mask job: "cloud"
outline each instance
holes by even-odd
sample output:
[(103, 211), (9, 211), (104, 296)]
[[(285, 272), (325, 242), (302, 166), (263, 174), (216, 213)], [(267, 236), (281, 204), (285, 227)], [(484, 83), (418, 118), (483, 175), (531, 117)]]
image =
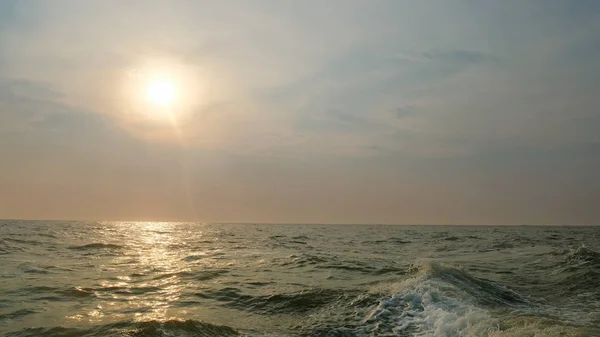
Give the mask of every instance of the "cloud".
[(64, 134), (75, 133), (89, 137), (108, 128), (108, 121), (106, 117), (101, 115), (82, 112), (67, 111), (64, 112), (45, 115), (42, 119), (33, 121), (30, 124), (36, 132), (44, 131), (59, 132)]
[(11, 78), (0, 81), (0, 107), (2, 107), (2, 116), (3, 122), (0, 127), (0, 129), (9, 129), (21, 126), (26, 125), (41, 118), (46, 114), (59, 113), (63, 113), (67, 108), (59, 102), (64, 96), (50, 84), (43, 82), (39, 82), (23, 79), (9, 79)]
[(45, 82), (40, 82), (19, 78), (11, 78), (0, 82), (0, 103), (1, 113), (0, 134), (5, 141), (1, 147), (7, 153), (27, 152), (32, 156), (45, 157), (54, 153), (58, 149), (62, 149), (61, 156), (68, 157), (72, 151), (87, 151), (91, 155), (98, 156), (108, 154), (117, 147), (123, 150), (137, 146), (122, 129), (117, 128), (108, 115), (86, 110), (80, 107), (65, 102), (66, 96), (49, 83)]
[(28, 99), (33, 100), (54, 100), (63, 98), (65, 96), (56, 90), (50, 83), (44, 82), (38, 82), (21, 78), (8, 78), (0, 82), (0, 99), (7, 100), (13, 99), (17, 100), (21, 99), (26, 100)]
[(471, 64), (476, 64), (480, 63), (496, 61), (497, 58), (486, 53), (481, 52), (477, 51), (465, 50), (453, 50), (455, 51), (439, 52), (426, 52), (421, 54), (423, 60), (427, 60), (447, 62), (454, 64), (466, 65)]
[(363, 132), (368, 129), (378, 126), (362, 116), (352, 114), (338, 110), (329, 110), (321, 113), (301, 114), (298, 119), (297, 124), (300, 131), (305, 132), (358, 132)]
[[(492, 62), (494, 58), (476, 49), (433, 48), (425, 44), (413, 47), (417, 50), (433, 50), (412, 53), (418, 64), (395, 57), (408, 48), (397, 41), (410, 35), (400, 33), (388, 34), (385, 30), (393, 28), (386, 25), (362, 32), (352, 26), (352, 19), (364, 20), (364, 7), (358, 3), (343, 8), (333, 5), (314, 7), (309, 4), (293, 6), (294, 20), (288, 20), (291, 8), (273, 3), (263, 3), (253, 6), (211, 5), (207, 7), (191, 3), (150, 3), (144, 16), (133, 15), (135, 6), (109, 1), (83, 6), (76, 2), (59, 2), (51, 6), (41, 3), (20, 13), (20, 21), (30, 23), (30, 28), (13, 32), (3, 52), (14, 60), (8, 69), (14, 74), (40, 82), (50, 82), (66, 94), (65, 100), (84, 109), (112, 116), (125, 130), (156, 141), (167, 138), (162, 131), (148, 138), (149, 127), (132, 120), (122, 120), (121, 106), (115, 105), (115, 83), (126, 69), (136, 65), (136, 53), (153, 54), (149, 46), (161, 50), (180, 62), (202, 66), (195, 75), (211, 84), (210, 105), (223, 101), (228, 101), (228, 108), (216, 113), (230, 118), (206, 118), (217, 124), (211, 129), (220, 131), (219, 135), (213, 134), (209, 143), (235, 151), (237, 146), (248, 143), (238, 139), (251, 139), (260, 148), (267, 148), (269, 137), (260, 136), (276, 133), (285, 139), (295, 139), (294, 123), (298, 123), (316, 130), (352, 130), (369, 143), (371, 135), (386, 127), (385, 111), (399, 105), (412, 104), (402, 97), (392, 98), (395, 93), (413, 91), (418, 87), (462, 71), (470, 66)], [(358, 119), (354, 121), (336, 120), (336, 116), (315, 116), (314, 111), (341, 111)], [(367, 16), (379, 17), (397, 6), (406, 9), (407, 5), (386, 4)], [(338, 11), (338, 19), (333, 23), (321, 10)], [(238, 127), (245, 119), (261, 121), (260, 125), (253, 122), (253, 128)], [(241, 18), (237, 24), (223, 25), (233, 17)], [(110, 23), (99, 20), (100, 14), (112, 18)], [(87, 84), (81, 85), (74, 78), (86, 78)], [(314, 19), (314, 25), (307, 27), (305, 23), (308, 18)], [(64, 45), (64, 39), (78, 42)], [(189, 134), (197, 126), (189, 124)], [(208, 143), (204, 141), (196, 145), (203, 147)]]
[(0, 3), (0, 28), (9, 28), (17, 24), (18, 20), (18, 10), (19, 0), (6, 0), (1, 2)]
[(416, 113), (418, 109), (416, 106), (412, 105), (404, 105), (406, 106), (402, 106), (395, 108), (394, 113), (395, 117), (399, 119), (410, 116)]
[[(475, 66), (492, 68), (496, 66), (497, 58), (485, 53), (463, 50), (453, 50), (445, 52), (427, 52), (413, 53), (411, 59), (387, 56), (399, 54), (388, 51), (382, 54), (377, 48), (370, 49), (355, 47), (357, 52), (345, 52), (333, 58), (307, 76), (289, 84), (275, 86), (265, 91), (262, 98), (276, 105), (280, 111), (293, 111), (295, 124), (305, 133), (318, 132), (354, 132), (355, 138), (362, 137), (362, 142), (383, 148), (393, 147), (389, 139), (385, 140), (382, 134), (392, 134), (397, 128), (394, 121), (389, 119), (389, 111), (394, 109), (396, 118), (413, 116), (419, 103), (419, 91), (430, 90), (431, 86), (442, 81), (447, 81)], [(362, 153), (363, 146), (357, 138), (357, 151)], [(321, 145), (313, 150), (320, 152), (325, 147)]]
[[(463, 70), (469, 66), (496, 62), (498, 58), (481, 51), (459, 50), (412, 52), (408, 52), (401, 50), (391, 50), (387, 46), (383, 51), (380, 46), (371, 44), (354, 47), (355, 51), (345, 53), (331, 60), (316, 76), (331, 77), (338, 79), (354, 78), (358, 80), (364, 80), (367, 75), (377, 75), (376, 79), (404, 77), (408, 76), (410, 81), (429, 79), (450, 75)], [(426, 78), (419, 77), (427, 74)]]
[[(160, 49), (179, 61), (202, 66), (194, 74), (211, 85), (209, 106), (228, 103), (186, 125), (188, 135), (209, 123), (214, 123), (206, 135), (193, 136), (202, 149), (208, 144), (232, 151), (250, 147), (276, 151), (281, 144), (270, 144), (271, 134), (298, 146), (314, 146), (297, 140), (318, 132), (325, 146), (341, 133), (353, 133), (353, 144), (365, 143), (384, 148), (410, 148), (405, 141), (397, 145), (387, 138), (396, 128), (406, 135), (409, 128), (415, 143), (437, 145), (444, 137), (458, 144), (455, 135), (460, 133), (465, 151), (483, 151), (489, 143), (523, 141), (537, 136), (529, 133), (523, 121), (532, 118), (542, 103), (523, 102), (523, 107), (514, 108), (532, 88), (526, 86), (509, 92), (513, 82), (540, 88), (552, 86), (535, 79), (553, 65), (528, 67), (543, 51), (536, 52), (537, 45), (546, 45), (541, 32), (518, 20), (535, 9), (525, 5), (521, 15), (508, 5), (493, 5), (515, 17), (525, 34), (513, 37), (517, 47), (500, 49), (485, 41), (500, 41), (498, 36), (487, 37), (478, 27), (481, 18), (487, 15), (493, 34), (507, 25), (482, 6), (456, 5), (443, 16), (423, 24), (418, 15), (435, 15), (433, 8), (426, 4), (383, 3), (368, 10), (358, 2), (342, 7), (332, 3), (324, 7), (314, 7), (315, 3), (284, 5), (271, 2), (237, 6), (213, 4), (209, 7), (189, 2), (149, 3), (145, 16), (135, 15), (135, 6), (109, 1), (83, 6), (76, 2), (64, 2), (12, 8), (13, 28), (1, 53), (10, 63), (4, 70), (39, 83), (49, 84), (66, 95), (34, 102), (29, 97), (30, 111), (42, 104), (52, 105), (61, 100), (85, 110), (111, 115), (126, 131), (143, 136), (156, 129), (131, 120), (121, 120), (121, 107), (115, 104), (115, 85), (124, 70), (137, 64), (136, 54), (150, 54)], [(534, 39), (526, 53), (519, 53), (520, 40)], [(572, 14), (592, 19), (577, 5)], [(323, 11), (337, 11), (336, 20), (331, 20)], [(371, 23), (368, 29), (357, 29), (356, 22)], [(150, 138), (156, 141), (167, 138), (162, 131)], [(566, 134), (568, 128), (553, 126), (557, 134)], [(401, 18), (382, 20), (391, 13), (401, 13)], [(98, 19), (100, 13), (113, 18), (110, 23)], [(551, 16), (561, 15), (553, 6), (547, 6)], [(302, 151), (322, 151), (323, 144)], [(76, 78), (86, 78), (88, 82), (81, 86)], [(586, 46), (583, 33), (578, 46)], [(314, 23), (307, 27), (305, 23), (309, 18)], [(64, 39), (78, 42), (66, 45)], [(555, 43), (559, 52), (565, 47)], [(440, 39), (442, 32), (451, 37)], [(550, 23), (540, 17), (543, 26)], [(233, 18), (243, 20), (235, 25)]]

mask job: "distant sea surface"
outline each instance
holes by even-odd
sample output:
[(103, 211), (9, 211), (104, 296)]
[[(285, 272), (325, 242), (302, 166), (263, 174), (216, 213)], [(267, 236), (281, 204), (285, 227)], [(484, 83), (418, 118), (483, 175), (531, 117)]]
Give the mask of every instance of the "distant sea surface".
[(525, 227), (391, 226), (210, 224), (172, 223), (0, 221), (0, 335), (14, 337), (70, 336), (167, 337), (186, 336), (589, 336), (600, 336), (600, 227)]

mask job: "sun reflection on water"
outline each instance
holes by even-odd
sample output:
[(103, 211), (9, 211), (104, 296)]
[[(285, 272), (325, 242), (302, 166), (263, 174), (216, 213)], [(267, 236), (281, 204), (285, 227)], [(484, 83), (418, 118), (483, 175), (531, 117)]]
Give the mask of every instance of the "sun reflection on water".
[[(179, 301), (187, 283), (178, 275), (191, 271), (182, 261), (185, 256), (185, 250), (180, 249), (186, 245), (178, 234), (178, 223), (155, 222), (109, 222), (101, 225), (119, 229), (115, 232), (107, 231), (111, 237), (119, 237), (126, 248), (122, 254), (113, 257), (101, 267), (110, 266), (109, 271), (117, 275), (100, 281), (95, 292), (97, 297), (107, 302), (111, 312), (120, 314), (111, 316), (138, 321), (147, 321), (152, 320), (163, 321), (177, 318), (187, 312), (181, 308), (177, 308), (175, 304)], [(103, 320), (104, 314), (101, 307), (95, 307), (85, 313), (68, 317), (73, 320), (81, 321), (85, 317), (89, 322)]]

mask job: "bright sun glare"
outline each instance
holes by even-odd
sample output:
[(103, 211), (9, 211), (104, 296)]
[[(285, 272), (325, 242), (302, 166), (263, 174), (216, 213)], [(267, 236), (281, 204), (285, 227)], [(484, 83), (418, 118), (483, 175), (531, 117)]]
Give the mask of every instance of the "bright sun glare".
[(175, 86), (171, 81), (163, 79), (155, 79), (150, 81), (147, 85), (146, 90), (146, 97), (148, 101), (156, 105), (166, 107), (171, 106), (175, 99), (176, 93)]
[(180, 125), (190, 116), (194, 107), (206, 104), (204, 100), (206, 96), (202, 86), (199, 82), (199, 78), (203, 78), (198, 72), (197, 67), (179, 63), (175, 60), (164, 59), (145, 60), (141, 59), (138, 64), (131, 66), (125, 73), (122, 90), (123, 100), (123, 112), (122, 117), (128, 120), (131, 125), (137, 124), (142, 125), (146, 123), (157, 126), (156, 130), (161, 130), (161, 125), (168, 129), (173, 125)]

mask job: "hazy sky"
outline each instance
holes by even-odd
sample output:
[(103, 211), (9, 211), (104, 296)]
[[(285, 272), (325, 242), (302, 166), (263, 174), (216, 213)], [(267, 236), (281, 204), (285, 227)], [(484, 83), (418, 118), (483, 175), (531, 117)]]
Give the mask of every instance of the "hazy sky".
[[(175, 220), (247, 222), (532, 224), (536, 223), (600, 223), (600, 0), (415, 1), (354, 1), (350, 0), (246, 1), (0, 0), (0, 218), (131, 220)], [(152, 105), (143, 95), (154, 75), (167, 76), (176, 93), (170, 108)]]

